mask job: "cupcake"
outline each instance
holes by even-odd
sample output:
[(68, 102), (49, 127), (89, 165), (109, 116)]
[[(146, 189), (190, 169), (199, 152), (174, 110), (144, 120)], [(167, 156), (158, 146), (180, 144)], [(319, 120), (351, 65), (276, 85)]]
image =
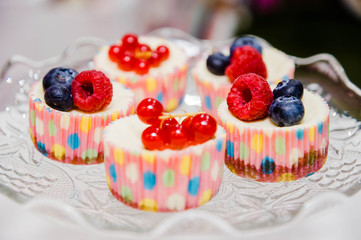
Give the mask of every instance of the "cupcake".
[[(165, 212), (176, 211), (197, 207), (209, 201), (217, 192), (221, 183), (224, 160), (226, 135), (224, 129), (216, 123), (215, 119), (207, 114), (190, 114), (180, 123), (179, 115), (163, 115), (161, 104), (154, 99), (146, 99), (138, 105), (137, 115), (129, 116), (115, 121), (105, 128), (103, 136), (105, 155), (105, 165), (107, 182), (110, 190), (114, 197), (125, 204), (141, 210)], [(152, 105), (149, 116), (147, 106)], [(163, 120), (158, 121), (158, 117), (161, 113)], [(140, 105), (143, 105), (143, 110), (140, 110)]]
[(134, 113), (134, 94), (129, 90), (124, 88), (120, 83), (112, 82), (102, 73), (97, 71), (84, 71), (78, 74), (75, 70), (67, 68), (56, 68), (49, 71), (45, 76), (42, 82), (35, 82), (29, 91), (29, 116), (30, 134), (35, 147), (44, 155), (49, 158), (60, 162), (74, 164), (94, 164), (103, 162), (104, 154), (102, 140), (102, 133), (105, 126), (112, 121), (117, 119)]
[(277, 83), (285, 79), (291, 79), (294, 75), (295, 65), (292, 59), (284, 53), (270, 46), (262, 46), (258, 40), (251, 36), (237, 38), (230, 47), (230, 49), (226, 49), (222, 52), (218, 52), (212, 53), (208, 52), (196, 62), (194, 69), (192, 71), (192, 75), (196, 83), (198, 92), (200, 96), (202, 105), (202, 109), (213, 116), (217, 116), (217, 109), (221, 102), (226, 99), (231, 86), (235, 78), (242, 74), (249, 73), (255, 73), (264, 77), (270, 83)]
[(254, 74), (246, 74), (239, 77), (233, 84), (226, 101), (222, 102), (218, 110), (219, 117), (227, 133), (227, 148), (225, 158), (225, 164), (232, 172), (239, 176), (265, 182), (292, 181), (313, 174), (323, 166), (327, 158), (329, 138), (329, 123), (330, 111), (328, 106), (320, 96), (303, 89), (301, 84), (296, 79), (286, 80), (279, 83), (272, 92), (270, 87), (264, 78)]
[(181, 104), (185, 91), (188, 65), (186, 53), (178, 46), (170, 41), (162, 38), (149, 36), (142, 36), (138, 37), (132, 34), (125, 34), (121, 41), (113, 45), (101, 47), (98, 53), (94, 58), (94, 63), (95, 69), (102, 71), (111, 79), (118, 81), (134, 91), (136, 104), (137, 104), (143, 99), (148, 97), (158, 99), (165, 107), (165, 111), (171, 111), (177, 108)]

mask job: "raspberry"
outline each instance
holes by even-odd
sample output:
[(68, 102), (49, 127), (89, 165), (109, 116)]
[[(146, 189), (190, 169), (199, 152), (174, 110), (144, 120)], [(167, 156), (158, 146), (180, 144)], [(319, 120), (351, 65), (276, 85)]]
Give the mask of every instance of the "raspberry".
[(273, 99), (273, 94), (269, 85), (266, 80), (262, 77), (253, 73), (250, 73), (239, 76), (234, 82), (231, 88), (227, 98), (227, 102), (229, 111), (238, 118), (242, 120), (247, 121), (255, 120), (263, 118), (268, 115), (268, 110)]
[(80, 109), (87, 112), (94, 112), (102, 109), (109, 105), (112, 99), (113, 93), (113, 89), (112, 85), (110, 81), (102, 72), (94, 70), (87, 70), (89, 71), (84, 71), (78, 74), (74, 79), (71, 86), (71, 93), (73, 96), (74, 105)]
[(262, 56), (257, 50), (252, 47), (248, 46), (238, 47), (234, 52), (234, 54), (231, 59), (231, 64), (227, 67), (225, 72), (229, 79), (233, 83), (235, 79), (239, 76), (243, 74), (250, 73), (254, 73), (263, 77), (263, 78), (267, 78), (267, 70), (262, 58)]

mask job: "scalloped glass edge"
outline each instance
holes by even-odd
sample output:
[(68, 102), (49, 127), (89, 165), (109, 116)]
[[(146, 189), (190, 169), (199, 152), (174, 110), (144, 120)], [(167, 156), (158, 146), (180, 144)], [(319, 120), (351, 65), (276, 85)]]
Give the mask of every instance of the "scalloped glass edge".
[[(218, 234), (227, 235), (235, 238), (259, 235), (280, 230), (286, 228), (315, 213), (325, 210), (334, 205), (344, 202), (361, 188), (359, 182), (350, 187), (354, 190), (348, 193), (338, 192), (333, 191), (322, 193), (306, 201), (295, 213), (289, 221), (270, 227), (264, 226), (260, 228), (243, 230), (238, 229), (220, 217), (197, 210), (179, 212), (169, 217), (162, 221), (153, 229), (147, 232), (140, 232), (117, 230), (111, 230), (95, 228), (76, 208), (62, 202), (51, 200), (44, 198), (35, 198), (22, 203), (25, 208), (36, 210), (48, 215), (51, 211), (53, 217), (58, 214), (63, 217), (54, 217), (58, 220), (65, 222), (69, 220), (83, 227), (84, 229), (108, 236), (131, 238), (132, 239), (142, 239), (145, 237), (155, 239), (159, 237), (167, 235), (171, 231), (173, 226), (188, 220), (192, 221), (199, 220), (213, 226), (218, 230)], [(81, 47), (89, 45), (99, 46), (107, 42), (103, 40), (91, 37), (76, 40), (58, 56), (41, 61), (33, 61), (28, 58), (21, 56), (13, 56), (5, 63), (0, 72), (0, 81), (5, 81), (7, 78), (7, 71), (12, 68), (14, 64), (22, 64), (31, 68), (43, 68), (57, 63), (69, 57)], [(217, 42), (197, 39), (188, 34), (176, 29), (166, 28), (162, 28), (154, 31), (148, 34), (177, 40), (179, 44), (185, 48), (189, 57), (194, 58), (210, 47), (219, 47), (230, 43), (231, 40)], [(306, 58), (299, 58), (292, 56), (297, 66), (308, 65), (318, 62), (327, 62), (335, 72), (348, 89), (357, 95), (361, 97), (361, 90), (348, 79), (340, 63), (331, 54), (319, 54)], [(187, 104), (199, 105), (200, 101), (197, 98), (196, 89), (189, 89), (184, 102)], [(208, 236), (204, 233), (192, 233), (192, 236)], [(270, 45), (265, 40), (256, 37), (266, 45)], [(8, 196), (11, 198), (20, 201), (13, 196)], [(3, 188), (2, 193), (7, 192)]]

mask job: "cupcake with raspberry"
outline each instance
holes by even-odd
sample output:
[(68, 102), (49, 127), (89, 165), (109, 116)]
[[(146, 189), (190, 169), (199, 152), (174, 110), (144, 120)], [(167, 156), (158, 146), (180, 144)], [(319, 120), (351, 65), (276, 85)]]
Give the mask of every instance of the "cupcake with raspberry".
[(114, 197), (120, 201), (132, 207), (143, 210), (164, 212), (179, 211), (200, 206), (210, 200), (217, 192), (221, 183), (224, 162), (226, 134), (223, 128), (217, 124), (215, 119), (207, 114), (201, 113), (174, 115), (164, 113), (164, 109), (161, 103), (154, 99), (149, 98), (144, 100), (137, 106), (137, 114), (114, 121), (106, 127), (103, 136), (104, 143), (106, 176), (109, 188)]
[(51, 159), (65, 163), (76, 164), (93, 164), (103, 162), (104, 154), (102, 140), (102, 133), (105, 126), (112, 121), (117, 119), (134, 113), (134, 95), (130, 90), (126, 89), (119, 83), (113, 83), (101, 72), (93, 70), (85, 71), (79, 73), (73, 69), (60, 67), (50, 70), (44, 77), (42, 82), (37, 82), (33, 84), (29, 92), (29, 115), (30, 135), (35, 146), (42, 154)]
[(202, 109), (208, 113), (216, 116), (218, 107), (221, 102), (226, 99), (231, 86), (235, 79), (240, 75), (248, 73), (254, 73), (259, 75), (266, 79), (269, 83), (277, 83), (285, 79), (291, 79), (294, 75), (295, 65), (292, 59), (282, 52), (272, 47), (261, 44), (257, 39), (250, 36), (236, 38), (230, 47), (221, 52), (207, 52), (195, 65), (192, 74), (197, 86), (198, 92), (201, 98)]
[(231, 171), (239, 176), (265, 182), (292, 181), (313, 174), (323, 166), (327, 158), (329, 138), (329, 119), (330, 111), (326, 102), (319, 96), (303, 89), (302, 83), (294, 79), (284, 80), (271, 88), (264, 78), (255, 74), (245, 74), (237, 78), (231, 88), (227, 100), (223, 102), (218, 109), (220, 119), (227, 132), (227, 148), (225, 158), (225, 164)]
[(94, 59), (94, 63), (95, 69), (102, 71), (111, 79), (118, 81), (135, 92), (136, 105), (143, 99), (149, 97), (159, 100), (165, 107), (165, 111), (171, 111), (178, 107), (181, 103), (185, 92), (188, 65), (186, 53), (178, 46), (172, 42), (162, 38), (150, 36), (137, 36), (133, 34), (125, 34), (118, 43), (108, 46), (102, 46)]

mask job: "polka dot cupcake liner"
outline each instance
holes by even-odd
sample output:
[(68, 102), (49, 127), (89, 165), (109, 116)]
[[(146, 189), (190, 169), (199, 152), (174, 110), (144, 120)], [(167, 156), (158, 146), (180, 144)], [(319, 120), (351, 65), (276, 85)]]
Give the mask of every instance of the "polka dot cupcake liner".
[[(246, 127), (241, 127), (226, 119), (221, 110), (219, 112), (222, 123), (227, 133), (225, 164), (232, 172), (239, 176), (265, 182), (292, 181), (312, 174), (319, 170), (324, 164), (327, 158), (329, 139), (329, 115), (321, 121), (311, 125), (289, 128), (285, 127), (274, 128)], [(221, 105), (220, 109), (226, 105), (225, 101)]]
[[(112, 121), (117, 119), (134, 113), (134, 101), (131, 101), (124, 111), (117, 110), (90, 114), (78, 112), (63, 112), (51, 108), (30, 89), (29, 96), (29, 115), (30, 135), (35, 147), (45, 156), (49, 158), (60, 162), (74, 164), (91, 164), (102, 163), (104, 160), (104, 154), (102, 140), (102, 134), (104, 127)], [(34, 89), (35, 85), (39, 85), (42, 83), (38, 82), (33, 85), (31, 89)]]
[(222, 179), (224, 162), (225, 146), (225, 132), (223, 127), (217, 137), (203, 144), (189, 147), (180, 151), (166, 149), (162, 151), (134, 150), (118, 146), (107, 140), (107, 131), (113, 131), (112, 126), (116, 124), (123, 124), (123, 118), (114, 122), (107, 127), (104, 133), (105, 165), (107, 182), (110, 190), (114, 197), (125, 204), (141, 210), (165, 212), (178, 211), (198, 207), (208, 202), (218, 191)]

